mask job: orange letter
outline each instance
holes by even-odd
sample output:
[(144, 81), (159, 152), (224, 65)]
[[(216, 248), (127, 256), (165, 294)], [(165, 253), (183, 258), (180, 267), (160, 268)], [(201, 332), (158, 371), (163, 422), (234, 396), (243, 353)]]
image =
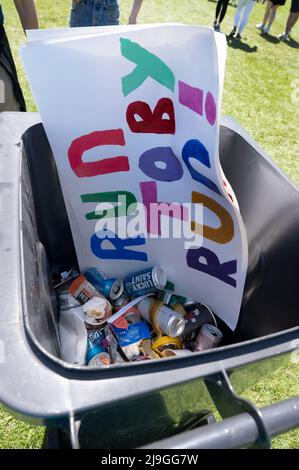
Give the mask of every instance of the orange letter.
[(234, 236), (234, 226), (233, 221), (230, 215), (225, 208), (224, 208), (213, 199), (201, 193), (196, 192), (192, 192), (192, 202), (195, 203), (202, 204), (216, 214), (220, 220), (221, 224), (220, 227), (216, 228), (211, 227), (197, 223), (192, 220), (191, 226), (191, 230), (199, 234), (208, 239), (221, 244), (225, 244), (230, 242)]

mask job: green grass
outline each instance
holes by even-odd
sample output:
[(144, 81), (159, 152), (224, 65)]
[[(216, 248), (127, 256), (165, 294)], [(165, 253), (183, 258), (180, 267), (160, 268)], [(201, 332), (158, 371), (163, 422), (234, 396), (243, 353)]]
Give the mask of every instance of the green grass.
[[(299, 185), (298, 143), (299, 115), (299, 104), (291, 101), (292, 81), (299, 78), (298, 49), (284, 43), (278, 43), (275, 38), (279, 33), (283, 32), (291, 0), (287, 0), (286, 6), (279, 8), (272, 30), (273, 36), (261, 37), (253, 25), (261, 21), (265, 6), (260, 4), (256, 5), (243, 35), (244, 39), (242, 44), (234, 43), (234, 47), (229, 47), (225, 79), (225, 87), (223, 101), (223, 112), (236, 118), (269, 154), (297, 185)], [(195, 24), (212, 25), (216, 2), (209, 0), (190, 0), (186, 2), (179, 0), (145, 0), (139, 19), (139, 23), (160, 22), (177, 22)], [(299, 364), (290, 364), (286, 367), (280, 368), (266, 377), (252, 388), (246, 391), (244, 395), (261, 407), (298, 394), (299, 380)], [(41, 448), (44, 436), (44, 428), (35, 428), (17, 421), (5, 412), (0, 410), (0, 448)], [(29, 111), (35, 111), (35, 106), (17, 51), (24, 38), (16, 13), (10, 0), (1, 0), (6, 18), (6, 28), (12, 47)], [(68, 24), (70, 0), (37, 0), (41, 28), (64, 27)], [(273, 439), (273, 448), (299, 448), (299, 429)], [(232, 26), (235, 9), (229, 6), (227, 14), (222, 26), (223, 31), (228, 33)], [(131, 1), (121, 0), (122, 24), (127, 22)], [(293, 39), (299, 43), (299, 22), (294, 28)]]

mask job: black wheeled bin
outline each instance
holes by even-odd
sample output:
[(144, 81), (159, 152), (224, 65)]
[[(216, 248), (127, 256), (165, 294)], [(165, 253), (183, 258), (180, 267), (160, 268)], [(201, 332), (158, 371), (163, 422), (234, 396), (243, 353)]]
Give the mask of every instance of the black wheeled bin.
[[(299, 191), (236, 122), (228, 118), (222, 120), (220, 139), (220, 155), (223, 169), (237, 196), (247, 232), (249, 244), (249, 265), (241, 312), (236, 331), (230, 332), (223, 324), (224, 341), (219, 348), (185, 357), (131, 364), (100, 370), (66, 364), (60, 357), (57, 300), (51, 286), (51, 272), (61, 271), (77, 263), (73, 242), (53, 156), (38, 114), (6, 113), (0, 115), (0, 257), (1, 261), (0, 280), (0, 401), (15, 415), (29, 422), (48, 427), (50, 436), (56, 436), (55, 446), (78, 448), (200, 448), (269, 447), (271, 436), (299, 426), (299, 396), (260, 409), (239, 395), (264, 375), (292, 360), (299, 362), (299, 300), (297, 282), (299, 258)], [(224, 420), (216, 422), (214, 416), (215, 408)]]

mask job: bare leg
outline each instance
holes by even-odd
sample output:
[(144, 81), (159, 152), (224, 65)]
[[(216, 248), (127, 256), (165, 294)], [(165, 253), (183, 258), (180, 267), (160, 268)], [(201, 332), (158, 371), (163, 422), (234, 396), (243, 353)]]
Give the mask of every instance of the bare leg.
[(262, 27), (263, 28), (265, 28), (266, 25), (270, 15), (271, 10), (274, 5), (273, 4), (270, 0), (268, 0), (266, 6), (266, 8), (263, 20)]
[(270, 12), (270, 16), (268, 26), (269, 30), (270, 29), (273, 22), (275, 18), (277, 9), (280, 6), (278, 5), (274, 5)]
[(293, 13), (295, 12), (290, 12), (287, 22), (286, 29), (286, 34), (290, 34), (290, 32), (292, 28), (296, 23), (298, 19), (299, 15), (299, 12)]

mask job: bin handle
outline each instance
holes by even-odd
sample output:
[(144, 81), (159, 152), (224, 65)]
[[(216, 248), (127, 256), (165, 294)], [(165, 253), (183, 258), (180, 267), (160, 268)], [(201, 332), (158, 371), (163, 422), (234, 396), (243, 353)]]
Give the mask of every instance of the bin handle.
[[(231, 449), (252, 447), (259, 437), (259, 432), (256, 421), (250, 413), (243, 413), (218, 422), (202, 426), (197, 428), (141, 447), (143, 449)], [(299, 426), (299, 397), (295, 397), (263, 408), (259, 409), (264, 423), (272, 436), (281, 434)]]
[(227, 372), (223, 369), (221, 372), (209, 376), (204, 380), (211, 397), (218, 411), (223, 419), (243, 413), (248, 413), (254, 420), (259, 434), (254, 446), (256, 448), (271, 448), (271, 439), (270, 434), (260, 409), (254, 405), (254, 403), (238, 395), (235, 391), (229, 379)]

